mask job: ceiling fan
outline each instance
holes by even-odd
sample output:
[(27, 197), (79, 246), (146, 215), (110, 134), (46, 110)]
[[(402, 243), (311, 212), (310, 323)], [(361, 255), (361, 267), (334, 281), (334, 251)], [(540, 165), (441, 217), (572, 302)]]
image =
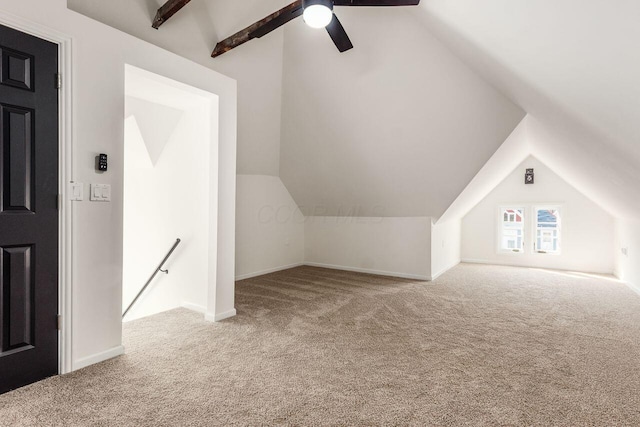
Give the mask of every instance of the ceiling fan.
[(334, 6), (412, 6), (420, 4), (420, 0), (298, 0), (220, 42), (216, 46), (212, 54), (214, 58), (219, 56), (255, 38), (260, 38), (271, 32), (290, 21), (302, 15), (306, 24), (313, 28), (326, 28), (329, 35), (340, 52), (344, 52), (354, 47), (353, 46), (345, 30), (333, 11)]

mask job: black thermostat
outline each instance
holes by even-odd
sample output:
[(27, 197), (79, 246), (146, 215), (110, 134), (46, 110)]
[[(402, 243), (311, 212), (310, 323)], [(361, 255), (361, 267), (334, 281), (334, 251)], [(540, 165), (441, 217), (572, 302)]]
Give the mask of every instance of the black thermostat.
[(108, 170), (108, 158), (107, 154), (99, 154), (98, 158), (97, 167), (98, 171), (105, 172)]
[(534, 184), (535, 179), (534, 178), (534, 169), (530, 168), (532, 169), (526, 169), (525, 178), (525, 184)]

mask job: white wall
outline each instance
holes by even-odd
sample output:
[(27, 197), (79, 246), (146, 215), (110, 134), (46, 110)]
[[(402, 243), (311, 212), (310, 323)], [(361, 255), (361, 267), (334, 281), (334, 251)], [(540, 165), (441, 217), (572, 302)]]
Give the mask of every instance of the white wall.
[(431, 279), (434, 280), (448, 270), (460, 263), (461, 259), (461, 220), (452, 219), (446, 222), (433, 224), (431, 232)]
[[(261, 39), (256, 39), (213, 60), (209, 55), (217, 42), (286, 5), (286, 0), (224, 0), (191, 2), (162, 26), (160, 30), (153, 29), (150, 24), (157, 9), (166, 0), (67, 0), (72, 9), (236, 79), (238, 84), (238, 146), (237, 173), (247, 176), (237, 178), (243, 183), (237, 187), (237, 206), (238, 237), (245, 240), (238, 242), (236, 274), (241, 277), (262, 271), (281, 268), (298, 262), (302, 255), (302, 249), (296, 257), (291, 253), (296, 247), (295, 241), (303, 239), (291, 237), (289, 247), (281, 243), (296, 227), (282, 224), (278, 227), (254, 223), (263, 206), (293, 206), (273, 177), (279, 176), (280, 158), (283, 50), (283, 30), (278, 30)], [(271, 249), (257, 254), (255, 247)], [(275, 236), (276, 232), (283, 232), (283, 236)], [(251, 238), (247, 237), (249, 230), (253, 233)]]
[(305, 228), (305, 264), (333, 268), (366, 272), (370, 273), (427, 280), (430, 276), (431, 248), (430, 244), (431, 218), (421, 217), (405, 218), (373, 217), (315, 217), (306, 217)]
[[(209, 185), (210, 155), (209, 151), (211, 108), (205, 99), (193, 101), (196, 105), (185, 110), (176, 109), (178, 121), (175, 125), (159, 112), (167, 107), (127, 96), (125, 110), (129, 117), (125, 121), (124, 221), (123, 258), (123, 310), (127, 308), (178, 237), (182, 241), (164, 268), (169, 270), (169, 274), (158, 274), (148, 289), (136, 303), (125, 319), (129, 321), (188, 304), (206, 312), (207, 298), (209, 235)], [(165, 134), (139, 130), (138, 121), (142, 121), (157, 129), (162, 129)], [(164, 129), (160, 121), (169, 121), (175, 128)], [(172, 96), (167, 96), (165, 101), (172, 106)], [(151, 153), (158, 157), (153, 163)]]
[[(78, 182), (111, 184), (112, 188), (112, 203), (75, 202), (73, 210), (73, 251), (72, 270), (73, 288), (72, 351), (73, 367), (94, 363), (121, 350), (123, 197), (124, 77), (126, 63), (139, 67), (218, 95), (220, 99), (219, 145), (212, 140), (212, 160), (220, 166), (215, 181), (221, 188), (212, 188), (212, 199), (215, 203), (210, 230), (218, 250), (208, 264), (213, 267), (209, 277), (209, 310), (217, 314), (233, 311), (235, 233), (236, 119), (236, 86), (233, 80), (171, 53), (68, 10), (65, 0), (0, 0), (0, 20), (5, 24), (18, 21), (49, 28), (71, 37), (73, 45), (73, 69), (66, 72), (72, 72), (73, 114), (73, 179)], [(103, 152), (109, 154), (110, 172), (99, 175), (94, 171), (95, 155)], [(60, 192), (68, 194), (64, 185)]]
[[(613, 252), (614, 240), (614, 218), (600, 207), (573, 188), (537, 159), (531, 157), (525, 161), (481, 202), (462, 219), (462, 261), (467, 262), (480, 262), (603, 273), (612, 273), (614, 268)], [(531, 245), (527, 244), (525, 253), (517, 254), (497, 254), (497, 246), (498, 208), (505, 205), (528, 206), (545, 203), (562, 205), (562, 253), (558, 255), (532, 253)], [(534, 168), (536, 184), (532, 185), (524, 185), (524, 173), (526, 168)], [(531, 230), (526, 229), (525, 242), (531, 242)]]
[[(616, 259), (615, 272), (616, 276), (628, 283), (640, 293), (640, 220), (616, 220), (616, 248), (615, 246)], [(626, 249), (626, 254), (622, 252)]]
[(235, 79), (238, 85), (238, 150), (237, 169), (239, 174), (258, 174), (279, 176), (279, 164), (282, 79), (283, 31), (279, 30), (261, 39), (256, 39), (216, 59), (210, 57), (217, 41), (221, 40), (286, 5), (288, 0), (242, 0), (192, 1), (158, 30), (152, 29), (151, 24), (158, 8), (167, 0), (68, 0), (69, 8), (141, 39), (147, 41)]
[(237, 247), (236, 270), (236, 279), (238, 280), (303, 264), (304, 258), (304, 217), (279, 178), (265, 175), (238, 175), (236, 242)]

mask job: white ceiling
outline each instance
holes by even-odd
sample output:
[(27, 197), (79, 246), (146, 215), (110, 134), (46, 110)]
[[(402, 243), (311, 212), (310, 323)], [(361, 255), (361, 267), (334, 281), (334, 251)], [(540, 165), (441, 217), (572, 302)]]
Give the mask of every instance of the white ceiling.
[(356, 209), (360, 215), (441, 215), (502, 143), (527, 111), (530, 116), (530, 138), (539, 158), (575, 187), (621, 217), (637, 217), (640, 210), (640, 119), (640, 48), (640, 3), (635, 0), (606, 1), (602, 0), (423, 0), (418, 8), (335, 8), (357, 48), (340, 56), (325, 33), (308, 29), (298, 21), (264, 38), (253, 41), (214, 61), (208, 57), (216, 42), (286, 4), (289, 0), (194, 0), (157, 32), (149, 24), (161, 0), (68, 0), (70, 8), (239, 79), (239, 126), (238, 173), (279, 174), (300, 205), (309, 213)]

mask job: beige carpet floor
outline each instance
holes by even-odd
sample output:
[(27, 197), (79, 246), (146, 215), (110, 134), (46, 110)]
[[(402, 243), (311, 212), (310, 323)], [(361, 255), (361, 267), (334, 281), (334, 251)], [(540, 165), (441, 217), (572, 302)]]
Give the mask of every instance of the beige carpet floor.
[(518, 268), (460, 265), (434, 282), (427, 283), (304, 267), (237, 283), (237, 317), (217, 324), (204, 323), (201, 315), (180, 309), (126, 324), (125, 332), (126, 355), (66, 376), (53, 378), (0, 397), (0, 424), (10, 426), (166, 426), (297, 425), (304, 426), (373, 425), (545, 425), (582, 426), (593, 425), (640, 426), (640, 297), (617, 281), (580, 275)]

